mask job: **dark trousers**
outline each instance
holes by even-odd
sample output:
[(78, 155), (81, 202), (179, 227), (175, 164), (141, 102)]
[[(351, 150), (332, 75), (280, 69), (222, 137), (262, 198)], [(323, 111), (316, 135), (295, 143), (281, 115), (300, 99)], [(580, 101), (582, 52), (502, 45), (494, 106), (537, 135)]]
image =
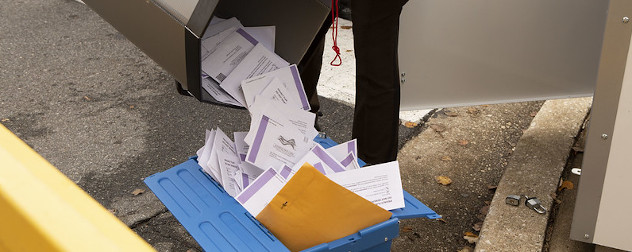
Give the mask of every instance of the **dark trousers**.
[[(400, 94), (398, 60), (397, 56), (399, 24), (399, 17), (404, 1), (398, 0), (351, 0), (354, 42), (354, 49), (356, 60), (356, 97), (352, 133), (352, 137), (358, 140), (359, 158), (370, 164), (392, 161), (397, 159)], [(316, 86), (322, 62), (322, 55), (325, 36), (319, 35), (299, 66), (303, 82), (312, 107), (312, 111), (316, 112), (319, 108)]]

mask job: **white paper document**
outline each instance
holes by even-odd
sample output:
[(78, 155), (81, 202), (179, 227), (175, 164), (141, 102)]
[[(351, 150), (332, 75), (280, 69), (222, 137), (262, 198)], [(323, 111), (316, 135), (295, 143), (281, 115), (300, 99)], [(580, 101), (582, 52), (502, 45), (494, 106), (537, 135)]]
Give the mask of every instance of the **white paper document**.
[(211, 54), (202, 61), (202, 70), (221, 85), (222, 81), (233, 71), (246, 56), (258, 43), (254, 38), (242, 29), (239, 28), (223, 40)]
[(241, 156), (242, 156), (243, 154), (244, 160), (249, 148), (249, 147), (244, 140), (244, 139), (248, 132), (234, 132), (233, 134), (235, 142), (236, 149), (238, 154)]
[(234, 143), (225, 135), (220, 138), (216, 137), (216, 139), (220, 139), (221, 143), (215, 148), (220, 148), (217, 152), (217, 158), (219, 165), (221, 176), (221, 184), (229, 195), (235, 197), (241, 190), (242, 186), (241, 179), (236, 180), (235, 177), (241, 177), (241, 171), (239, 165), (241, 161), (240, 161), (236, 151)]
[(241, 85), (245, 100), (246, 104), (246, 108), (250, 110), (250, 106), (251, 107), (255, 101), (255, 97), (259, 95), (268, 85), (273, 79), (269, 77), (264, 77), (260, 78), (256, 77), (247, 80), (243, 80)]
[(209, 37), (201, 41), (201, 51), (200, 49), (201, 56), (201, 60), (204, 61), (211, 53), (215, 51), (217, 47), (221, 44), (222, 41), (234, 32), (241, 27), (232, 27), (219, 33)]
[(240, 21), (236, 18), (234, 17), (227, 19), (223, 19), (215, 17), (213, 17), (209, 25), (205, 31), (202, 37), (202, 40), (216, 35), (220, 33), (233, 27), (243, 28), (243, 26)]
[(405, 207), (405, 203), (403, 193), (400, 174), (399, 165), (397, 161), (385, 163), (358, 169), (351, 170), (326, 175), (328, 178), (349, 190), (379, 206), (387, 210), (391, 210)]
[(250, 181), (254, 180), (257, 177), (261, 174), (264, 170), (247, 162), (245, 162), (249, 147), (244, 141), (245, 136), (249, 132), (234, 132), (234, 136), (236, 148), (237, 148), (237, 152), (240, 158), (241, 164), (240, 163), (241, 170), (244, 176), (241, 176), (246, 178)]
[[(210, 130), (206, 130), (205, 133), (205, 137), (204, 144), (196, 153), (197, 156), (200, 157), (204, 151), (206, 146), (206, 142), (207, 142), (211, 134), (211, 132)], [(210, 153), (210, 148), (209, 151)]]
[(313, 139), (318, 135), (318, 131), (314, 128), (315, 114), (308, 111), (293, 108), (280, 104), (272, 102), (266, 102), (261, 101), (256, 104), (258, 109), (252, 111), (251, 118), (250, 130), (244, 139), (245, 143), (252, 144), (256, 133), (255, 129), (261, 124), (262, 114), (273, 120), (277, 123), (284, 127), (293, 127), (305, 135), (308, 139)]
[(274, 53), (275, 49), (275, 37), (276, 27), (274, 26), (260, 26), (258, 27), (245, 27), (243, 28), (247, 33), (251, 35), (260, 43), (265, 47)]
[(263, 46), (263, 44), (259, 43), (243, 58), (237, 67), (233, 69), (225, 79), (221, 81), (220, 86), (223, 89), (235, 99), (241, 103), (243, 107), (247, 106), (241, 86), (243, 80), (247, 79), (267, 73), (289, 65), (285, 60)]
[(309, 102), (307, 97), (296, 65), (294, 64), (287, 67), (280, 68), (280, 69), (257, 76), (250, 79), (247, 79), (242, 82), (242, 85), (249, 82), (256, 81), (255, 79), (267, 78), (271, 78), (276, 77), (283, 83), (290, 92), (288, 96), (295, 100), (295, 104), (301, 109), (306, 110), (310, 110)]
[(342, 162), (342, 160), (348, 157), (349, 153), (353, 153), (357, 158), (357, 142), (356, 138), (351, 140), (326, 149), (326, 151), (332, 155), (335, 159), (341, 162)]
[(215, 134), (213, 146), (210, 158), (207, 163), (206, 163), (210, 171), (210, 174), (218, 183), (223, 184), (221, 166), (220, 162), (223, 162), (222, 157), (229, 154), (234, 153), (234, 144), (226, 134), (218, 127), (215, 131)]
[(202, 87), (218, 102), (224, 103), (237, 106), (241, 106), (241, 103), (240, 103), (234, 99), (227, 93), (222, 89), (219, 86), (219, 84), (213, 80), (208, 77), (203, 77), (202, 80)]
[(345, 170), (359, 169), (360, 167), (357, 161), (357, 159), (354, 153), (349, 153), (347, 157), (340, 161), (340, 163), (344, 166)]
[(323, 147), (317, 144), (291, 168), (297, 172), (304, 163), (309, 163), (324, 174), (326, 175), (345, 171), (344, 167), (330, 155), (325, 150)]
[(269, 104), (273, 106), (281, 106), (290, 107), (296, 110), (306, 111), (301, 109), (300, 108), (300, 104), (296, 97), (293, 97), (290, 91), (278, 78), (274, 77), (263, 90), (252, 98), (248, 108), (251, 114), (256, 114), (261, 113), (262, 108)]
[(264, 115), (263, 115), (258, 126), (255, 130), (255, 134), (253, 142), (246, 157), (246, 161), (258, 167), (272, 167), (278, 170), (285, 165), (291, 167), (303, 156), (309, 151), (313, 144), (312, 139), (308, 139), (303, 133), (293, 127), (284, 126)]
[(256, 217), (268, 204), (287, 182), (273, 169), (269, 168), (263, 173), (238, 195), (236, 199), (252, 216)]
[(208, 161), (211, 157), (215, 139), (216, 133), (214, 129), (210, 131), (207, 130), (208, 137), (206, 139), (205, 145), (201, 155), (198, 155), (198, 163), (203, 169), (203, 170), (217, 181), (219, 182), (219, 177), (216, 177), (216, 174), (208, 167), (207, 163)]
[(287, 181), (289, 181), (291, 178), (296, 172), (292, 170), (289, 166), (285, 165), (284, 165), (280, 172), (279, 172), (282, 177)]

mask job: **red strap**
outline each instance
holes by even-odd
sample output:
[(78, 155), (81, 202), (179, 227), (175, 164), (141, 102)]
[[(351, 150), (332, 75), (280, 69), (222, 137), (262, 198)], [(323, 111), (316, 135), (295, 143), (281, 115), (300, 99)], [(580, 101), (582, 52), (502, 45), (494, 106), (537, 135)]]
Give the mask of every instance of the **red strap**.
[[(330, 63), (330, 65), (335, 66), (339, 66), (342, 64), (342, 60), (340, 56), (340, 50), (338, 46), (337, 45), (338, 25), (339, 9), (339, 5), (338, 7), (339, 0), (332, 0), (332, 34), (333, 44), (332, 48), (336, 54), (334, 58)], [(333, 63), (337, 61), (339, 62), (335, 63)]]

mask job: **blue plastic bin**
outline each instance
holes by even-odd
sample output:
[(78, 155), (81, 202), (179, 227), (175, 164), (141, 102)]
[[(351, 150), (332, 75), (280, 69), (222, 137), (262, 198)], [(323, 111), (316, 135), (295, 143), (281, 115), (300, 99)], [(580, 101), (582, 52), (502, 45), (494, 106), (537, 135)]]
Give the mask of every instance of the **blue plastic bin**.
[[(194, 157), (168, 170), (152, 175), (144, 180), (147, 185), (187, 230), (205, 251), (289, 251), (285, 246), (232, 197), (225, 192), (222, 187), (203, 171)], [(392, 210), (393, 216), (389, 220), (362, 230), (355, 234), (328, 243), (320, 244), (305, 251), (389, 251), (393, 239), (399, 235), (399, 219), (416, 218), (423, 217), (431, 219), (440, 218), (436, 213), (408, 193), (404, 191), (404, 195), (406, 203), (405, 208)], [(318, 139), (320, 144), (326, 148), (337, 144), (330, 139)]]

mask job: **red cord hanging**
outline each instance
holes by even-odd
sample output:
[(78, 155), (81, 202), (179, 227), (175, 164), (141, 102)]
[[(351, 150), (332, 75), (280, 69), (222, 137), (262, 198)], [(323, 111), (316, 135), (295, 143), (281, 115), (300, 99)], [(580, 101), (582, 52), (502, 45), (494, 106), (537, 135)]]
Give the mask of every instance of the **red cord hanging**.
[[(334, 58), (330, 63), (330, 65), (335, 66), (339, 66), (342, 64), (342, 60), (340, 54), (340, 50), (337, 44), (338, 26), (339, 8), (338, 3), (339, 5), (339, 0), (332, 0), (332, 9), (331, 7), (332, 13), (332, 34), (333, 44), (332, 48), (336, 54)], [(339, 62), (335, 63), (333, 63), (337, 61)]]

